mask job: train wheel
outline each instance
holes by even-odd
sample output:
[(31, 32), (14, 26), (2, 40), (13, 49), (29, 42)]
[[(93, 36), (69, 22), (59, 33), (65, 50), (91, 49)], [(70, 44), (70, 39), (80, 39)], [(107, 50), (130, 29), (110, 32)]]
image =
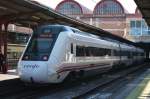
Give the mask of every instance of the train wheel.
[(79, 72), (79, 76), (80, 78), (84, 76), (84, 70), (80, 70)]
[(70, 73), (66, 79), (66, 80), (70, 79), (68, 80), (75, 81), (81, 79), (84, 75), (84, 71), (82, 70), (78, 71), (74, 71), (70, 72)]
[(76, 77), (74, 78), (78, 80), (81, 79), (84, 75), (84, 70), (79, 70), (81, 71), (76, 71), (74, 77)]
[(65, 81), (75, 81), (76, 80), (75, 75), (76, 75), (75, 71), (71, 71), (65, 79)]

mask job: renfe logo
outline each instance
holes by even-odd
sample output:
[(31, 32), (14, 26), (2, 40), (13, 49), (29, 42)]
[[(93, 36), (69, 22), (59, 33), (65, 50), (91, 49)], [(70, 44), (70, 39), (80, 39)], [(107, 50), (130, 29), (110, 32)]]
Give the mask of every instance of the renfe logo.
[(39, 68), (39, 65), (35, 64), (36, 65), (24, 65), (23, 68), (33, 68), (31, 69)]

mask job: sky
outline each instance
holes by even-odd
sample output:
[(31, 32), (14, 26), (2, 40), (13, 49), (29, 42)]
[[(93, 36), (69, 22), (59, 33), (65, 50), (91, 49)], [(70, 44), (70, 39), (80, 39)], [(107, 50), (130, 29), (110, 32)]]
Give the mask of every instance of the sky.
[[(136, 8), (136, 4), (135, 4), (134, 0), (118, 0), (123, 6), (127, 12), (128, 11), (130, 13), (134, 13)], [(74, 0), (81, 4), (90, 9), (93, 11), (94, 8), (97, 3), (101, 1), (102, 0)], [(64, 0), (34, 0), (39, 2), (54, 9), (56, 8), (57, 4), (58, 4), (62, 1)]]

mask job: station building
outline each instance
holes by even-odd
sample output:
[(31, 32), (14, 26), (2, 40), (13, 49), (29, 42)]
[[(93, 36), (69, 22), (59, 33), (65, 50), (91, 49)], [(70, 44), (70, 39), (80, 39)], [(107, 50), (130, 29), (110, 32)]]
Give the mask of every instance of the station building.
[(150, 30), (147, 25), (143, 18), (142, 20), (142, 15), (137, 8), (135, 12), (131, 14), (126, 11), (119, 1), (115, 0), (101, 0), (97, 3), (95, 7), (92, 11), (81, 4), (73, 0), (64, 0), (58, 4), (55, 9), (57, 11), (68, 16), (72, 17), (89, 24), (100, 28), (110, 32), (114, 34), (122, 37), (135, 42), (149, 42), (150, 40)]
[[(95, 26), (110, 32), (113, 34), (117, 35), (132, 41), (137, 42), (150, 42), (150, 29), (147, 25), (138, 9), (136, 9), (135, 13), (129, 14), (124, 8), (120, 2), (116, 0), (101, 0), (96, 4), (94, 9), (93, 10), (93, 11), (84, 6), (76, 1), (72, 0), (63, 0), (56, 6), (55, 11), (64, 14), (68, 16), (84, 22)], [(19, 27), (15, 25), (9, 25), (8, 28), (9, 33), (8, 34), (8, 47), (7, 51), (8, 61), (8, 65), (15, 66), (16, 66), (18, 60), (21, 55), (28, 40), (32, 32), (32, 30), (28, 28), (20, 27)]]
[(126, 14), (127, 18), (126, 17), (127, 26), (126, 24), (127, 33), (126, 38), (135, 42), (150, 42), (150, 26), (149, 28), (145, 21), (142, 17), (142, 15), (138, 9), (136, 9), (134, 14)]

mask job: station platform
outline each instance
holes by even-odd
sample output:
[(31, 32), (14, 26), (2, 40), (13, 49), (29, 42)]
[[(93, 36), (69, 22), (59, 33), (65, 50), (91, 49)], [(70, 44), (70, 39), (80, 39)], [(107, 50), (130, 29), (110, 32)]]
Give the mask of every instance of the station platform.
[(139, 78), (141, 79), (140, 83), (133, 85), (136, 86), (132, 92), (125, 98), (128, 99), (150, 99), (150, 69), (148, 69), (143, 76), (144, 77)]
[(0, 74), (0, 82), (3, 81), (7, 80), (16, 79), (20, 77), (17, 75), (16, 69), (12, 69), (14, 70), (8, 70), (8, 73), (6, 74)]

